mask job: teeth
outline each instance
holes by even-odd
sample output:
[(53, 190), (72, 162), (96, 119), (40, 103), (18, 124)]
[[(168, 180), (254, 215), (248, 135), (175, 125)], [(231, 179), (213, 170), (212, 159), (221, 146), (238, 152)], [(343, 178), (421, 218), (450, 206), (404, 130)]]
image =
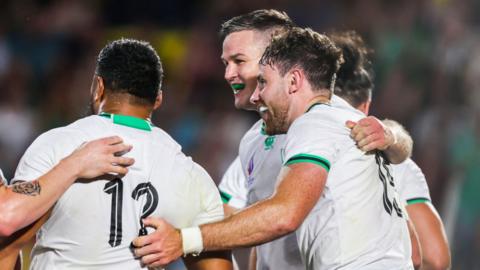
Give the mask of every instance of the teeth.
[(268, 111), (268, 107), (264, 106), (260, 106), (258, 110), (260, 113), (266, 113), (264, 112)]
[(234, 94), (238, 94), (239, 92), (245, 88), (245, 84), (243, 83), (233, 83), (235, 84), (231, 84), (232, 89)]

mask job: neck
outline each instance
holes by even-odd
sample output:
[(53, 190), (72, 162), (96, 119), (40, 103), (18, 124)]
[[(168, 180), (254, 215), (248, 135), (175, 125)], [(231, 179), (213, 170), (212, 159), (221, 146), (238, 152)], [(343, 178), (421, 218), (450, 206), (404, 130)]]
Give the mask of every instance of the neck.
[(318, 104), (329, 104), (331, 98), (323, 95), (318, 95), (314, 97), (306, 103), (307, 105), (305, 109), (304, 107), (304, 112), (307, 112), (313, 105)]
[(132, 105), (126, 102), (107, 102), (101, 106), (99, 111), (114, 114), (131, 116), (143, 119), (149, 119), (151, 118), (152, 108), (148, 107)]
[(330, 103), (330, 97), (327, 97), (324, 93), (318, 94), (311, 92), (312, 95), (305, 96), (296, 100), (292, 106), (291, 105), (292, 110), (290, 114), (291, 123), (292, 122), (299, 117), (308, 111), (311, 107), (312, 106), (317, 103), (324, 103), (322, 104)]

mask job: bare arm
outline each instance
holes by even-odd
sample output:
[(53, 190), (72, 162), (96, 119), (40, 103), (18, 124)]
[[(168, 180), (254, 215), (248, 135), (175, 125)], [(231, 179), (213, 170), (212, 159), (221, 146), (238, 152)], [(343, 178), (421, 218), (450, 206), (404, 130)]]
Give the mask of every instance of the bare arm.
[(226, 217), (228, 217), (232, 215), (240, 209), (236, 208), (224, 203), (223, 205), (225, 216)]
[(346, 122), (347, 127), (351, 128), (351, 137), (356, 141), (358, 146), (361, 150), (366, 152), (374, 150), (379, 150), (384, 152), (387, 156), (390, 162), (394, 164), (398, 164), (404, 161), (411, 156), (413, 145), (413, 140), (406, 130), (396, 121), (386, 119), (382, 121), (373, 116), (369, 116), (362, 119), (357, 122), (349, 121)]
[[(10, 186), (0, 185), (0, 229), (0, 237), (8, 236), (36, 220), (46, 213), (71, 184), (78, 178), (91, 178), (111, 172), (121, 174), (127, 173), (127, 169), (122, 166), (128, 166), (133, 164), (133, 159), (113, 155), (119, 152), (129, 151), (132, 147), (123, 144), (121, 138), (117, 137), (110, 137), (93, 141), (84, 145), (62, 160), (48, 172), (36, 180), (29, 182), (21, 182)], [(123, 165), (118, 166), (113, 164)]]
[[(273, 240), (297, 229), (318, 200), (323, 190), (327, 176), (327, 171), (320, 166), (309, 163), (296, 163), (283, 168), (279, 176), (281, 180), (273, 196), (236, 213), (222, 221), (203, 225), (200, 226), (203, 240), (203, 249), (206, 251), (223, 250), (255, 245)], [(157, 224), (155, 233), (145, 236), (139, 237), (134, 240), (135, 250), (135, 255), (142, 256), (142, 261), (151, 254), (156, 258), (149, 266), (156, 266), (165, 265), (182, 255), (183, 250), (181, 233), (162, 219), (156, 219)]]
[(411, 220), (407, 220), (407, 224), (411, 241), (412, 255), (411, 259), (414, 267), (415, 269), (416, 270), (420, 269), (422, 262), (422, 255), (420, 246), (417, 233), (416, 234), (415, 228)]
[(20, 262), (19, 258), (20, 254), (20, 250), (33, 239), (36, 233), (49, 217), (50, 212), (48, 212), (38, 220), (24, 228), (17, 231), (8, 237), (0, 237), (0, 264), (4, 270), (17, 269), (21, 268), (15, 268)]
[(422, 270), (441, 269), (449, 269), (451, 261), (450, 252), (446, 236), (442, 222), (435, 208), (429, 203), (418, 203), (407, 206), (407, 211), (415, 227), (416, 232), (417, 232), (422, 252)]

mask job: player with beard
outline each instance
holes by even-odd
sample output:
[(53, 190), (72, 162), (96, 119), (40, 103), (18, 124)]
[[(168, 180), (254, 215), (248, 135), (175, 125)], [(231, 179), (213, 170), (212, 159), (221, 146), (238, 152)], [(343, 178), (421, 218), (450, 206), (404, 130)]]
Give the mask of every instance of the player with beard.
[[(248, 110), (256, 109), (248, 99), (256, 86), (256, 75), (258, 71), (257, 63), (274, 33), (285, 31), (295, 25), (285, 13), (272, 10), (258, 10), (231, 19), (223, 24), (220, 31), (220, 35), (223, 41), (222, 61), (225, 65), (225, 78), (233, 89), (236, 108)], [(259, 120), (243, 137), (239, 147), (239, 155), (226, 172), (219, 186), (225, 205), (226, 213), (233, 213), (236, 209), (240, 209), (271, 196), (274, 190), (276, 177), (283, 164), (282, 155), (285, 139), (285, 135), (267, 136), (263, 129), (263, 121)], [(363, 141), (361, 146), (366, 152), (375, 148), (386, 150), (388, 156), (396, 162), (400, 162), (410, 155), (412, 143), (409, 136), (398, 123), (391, 121), (384, 121), (385, 125), (372, 116), (359, 121), (354, 130), (358, 135), (359, 142), (363, 138), (359, 135), (368, 134), (371, 141)], [(256, 263), (257, 269), (303, 269), (294, 233), (271, 242), (258, 246)], [(337, 97), (333, 96), (332, 101), (334, 107)]]
[[(381, 155), (366, 155), (356, 147), (345, 124), (348, 119), (358, 120), (363, 116), (344, 101), (340, 101), (335, 106), (329, 105), (334, 83), (334, 75), (340, 63), (341, 53), (327, 38), (312, 31), (295, 28), (271, 43), (263, 55), (257, 89), (252, 98), (256, 103), (266, 124), (265, 131), (268, 135), (286, 132), (291, 125), (286, 141), (285, 164), (279, 175), (276, 189), (272, 196), (234, 214), (222, 221), (191, 228), (198, 231), (183, 242), (195, 243), (196, 251), (225, 249), (264, 243), (285, 235), (299, 228), (297, 232), (302, 259), (308, 269), (404, 269), (411, 269), (409, 239), (403, 213), (392, 193), (392, 184), (379, 178), (386, 173)], [(155, 233), (135, 239), (136, 254), (140, 256), (151, 254), (141, 260), (152, 266), (165, 264), (182, 254), (182, 238), (176, 230), (165, 221), (148, 219), (148, 224), (157, 228)], [(164, 247), (177, 247), (167, 252)]]

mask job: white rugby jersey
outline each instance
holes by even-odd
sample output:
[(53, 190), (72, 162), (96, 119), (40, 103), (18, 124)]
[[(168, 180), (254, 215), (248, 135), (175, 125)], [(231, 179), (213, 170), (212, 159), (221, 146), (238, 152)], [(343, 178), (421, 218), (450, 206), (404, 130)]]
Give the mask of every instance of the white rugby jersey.
[(408, 158), (407, 160), (397, 165), (392, 165), (393, 169), (394, 177), (398, 186), (398, 192), (401, 200), (408, 205), (418, 203), (422, 203), (431, 202), (429, 191), (425, 176), (422, 171), (414, 161)]
[(130, 248), (130, 243), (139, 233), (141, 217), (152, 216), (162, 217), (176, 227), (182, 228), (223, 219), (223, 211), (221, 200), (215, 185), (208, 174), (199, 166), (181, 152), (181, 147), (161, 129), (152, 126), (145, 120), (128, 116), (103, 114), (103, 116), (90, 116), (79, 120), (68, 126), (49, 131), (38, 137), (23, 156), (17, 169), (14, 181), (37, 179), (84, 142), (107, 136), (116, 135), (121, 136), (125, 143), (133, 145), (133, 150), (125, 155), (135, 159), (135, 164), (129, 168), (129, 173), (123, 177), (108, 175), (92, 182), (85, 182), (79, 179), (62, 195), (54, 207), (51, 216), (38, 232), (35, 246), (32, 252), (32, 269), (142, 269), (139, 259), (135, 259)]
[(344, 107), (325, 104), (315, 105), (306, 113), (294, 121), (288, 132), (285, 150), (285, 165), (306, 162), (317, 164), (327, 170), (328, 175), (324, 190), (319, 200), (297, 231), (297, 236), (301, 253), (307, 269), (373, 269), (377, 270), (390, 269), (412, 269), (410, 240), (403, 211), (396, 195), (393, 179), (390, 170), (379, 153), (367, 155), (358, 149), (350, 135), (350, 130), (344, 125), (347, 120), (357, 121), (365, 115), (355, 110), (345, 102)]
[(0, 168), (0, 183), (2, 183), (6, 185), (9, 183), (7, 181), (3, 174), (2, 170)]
[[(278, 174), (285, 161), (284, 158), (286, 135), (267, 136), (263, 131), (263, 121), (259, 120), (244, 136), (241, 141), (239, 149), (241, 164), (238, 164), (238, 160), (235, 160), (229, 168), (222, 179), (220, 186), (225, 202), (232, 206), (237, 207), (240, 205), (249, 205), (269, 197), (273, 194), (276, 184)], [(271, 242), (266, 243), (257, 247), (257, 269), (304, 269), (296, 237), (293, 233)], [(340, 108), (354, 112), (359, 112), (348, 104), (345, 100), (333, 94), (331, 101), (331, 106)]]
[(235, 208), (240, 209), (246, 207), (247, 203), (247, 185), (240, 160), (240, 157), (237, 156), (233, 162), (230, 165), (227, 170), (224, 174), (219, 185), (219, 188), (222, 199), (223, 202)]

